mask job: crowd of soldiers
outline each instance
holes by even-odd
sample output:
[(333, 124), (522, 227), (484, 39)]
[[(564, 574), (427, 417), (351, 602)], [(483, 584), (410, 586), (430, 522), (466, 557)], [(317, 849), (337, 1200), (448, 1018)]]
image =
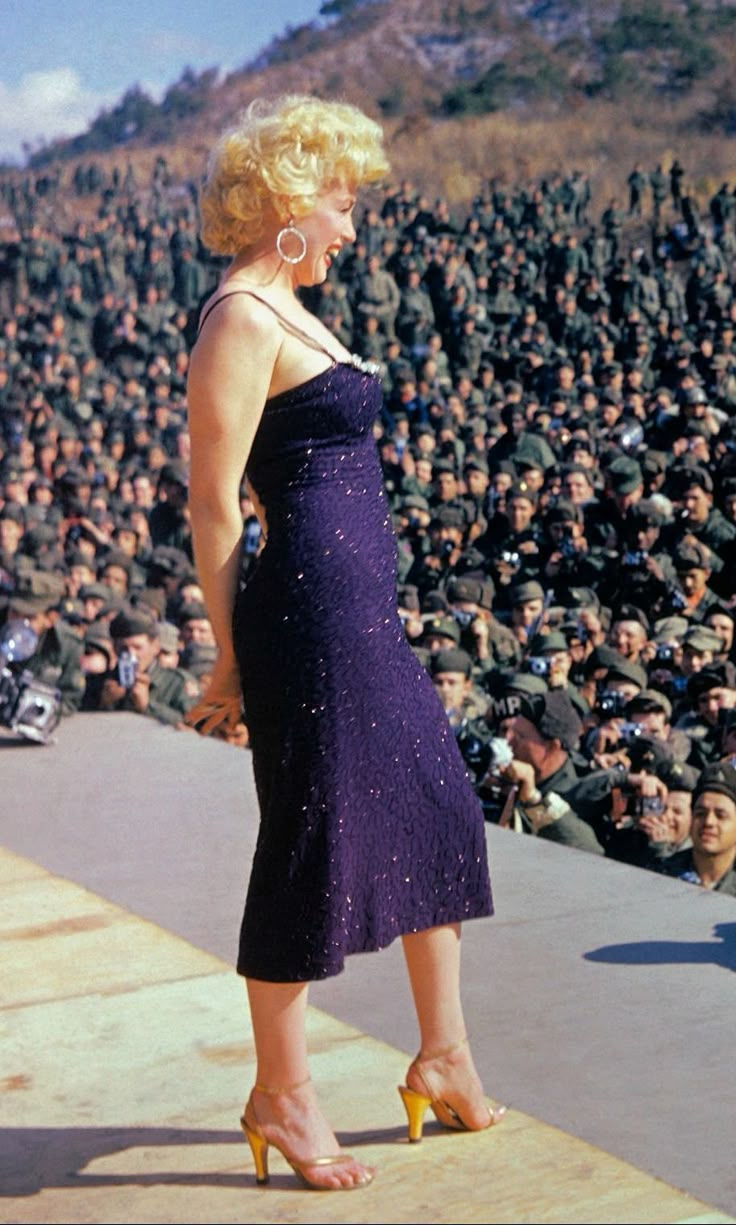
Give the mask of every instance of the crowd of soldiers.
[[(627, 180), (628, 200), (613, 198), (594, 216), (589, 178), (579, 170), (513, 186), (489, 180), (461, 216), (404, 180), (373, 199), (358, 219), (357, 238), (304, 301), (348, 349), (379, 364), (385, 399), (375, 432), (397, 538), (399, 611), (409, 640), (432, 677), (490, 822), (736, 894), (736, 586), (736, 191), (726, 182), (707, 200), (697, 199), (678, 160), (646, 171), (637, 163)], [(177, 181), (161, 158), (145, 185), (134, 174), (79, 164), (66, 186), (60, 173), (0, 179), (0, 591), (6, 628), (23, 619), (38, 638), (27, 669), (60, 692), (63, 710), (132, 710), (178, 727), (207, 684), (216, 649), (193, 559), (187, 501), (186, 377), (199, 313), (224, 268), (199, 243), (196, 184)], [(244, 483), (242, 569), (245, 578), (264, 541)], [(58, 227), (59, 200), (78, 202), (77, 221)], [(242, 724), (232, 742), (248, 744)]]

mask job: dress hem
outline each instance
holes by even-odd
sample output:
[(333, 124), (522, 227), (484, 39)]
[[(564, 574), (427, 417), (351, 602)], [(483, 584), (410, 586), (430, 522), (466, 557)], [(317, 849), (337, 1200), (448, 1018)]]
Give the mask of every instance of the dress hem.
[(457, 917), (447, 917), (439, 920), (435, 919), (425, 925), (413, 925), (394, 933), (384, 940), (369, 943), (359, 948), (348, 949), (343, 953), (339, 962), (335, 961), (302, 974), (289, 973), (277, 974), (273, 966), (265, 973), (258, 970), (247, 968), (244, 960), (239, 958), (236, 964), (236, 971), (239, 976), (265, 982), (298, 983), (318, 982), (331, 977), (336, 977), (344, 971), (346, 958), (356, 955), (379, 952), (389, 947), (402, 936), (414, 934), (434, 928), (460, 924), (478, 919), (491, 918), (494, 914), (493, 904), (489, 908), (485, 908)]

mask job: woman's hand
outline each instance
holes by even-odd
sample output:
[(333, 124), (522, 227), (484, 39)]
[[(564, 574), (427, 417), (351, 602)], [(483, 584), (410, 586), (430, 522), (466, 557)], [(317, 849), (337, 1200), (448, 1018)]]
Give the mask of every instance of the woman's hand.
[(243, 740), (242, 696), (240, 676), (235, 662), (219, 657), (209, 677), (204, 695), (184, 716), (184, 724), (203, 735), (212, 735), (237, 743), (247, 742), (247, 731)]

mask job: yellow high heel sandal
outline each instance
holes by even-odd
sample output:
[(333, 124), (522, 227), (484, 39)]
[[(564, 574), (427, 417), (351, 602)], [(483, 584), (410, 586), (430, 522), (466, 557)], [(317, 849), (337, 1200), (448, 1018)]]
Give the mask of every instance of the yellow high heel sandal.
[[(350, 1154), (344, 1152), (331, 1156), (322, 1156), (300, 1161), (292, 1157), (283, 1149), (274, 1143), (274, 1147), (279, 1151), (297, 1175), (309, 1189), (326, 1191), (355, 1189), (369, 1185), (373, 1180), (373, 1172), (366, 1168), (364, 1177), (347, 1186), (326, 1187), (310, 1179), (304, 1171), (309, 1168), (340, 1165), (354, 1160)], [(257, 1119), (252, 1091), (240, 1121), (242, 1129), (250, 1146), (256, 1171), (256, 1181), (260, 1186), (269, 1183), (268, 1158), (269, 1141), (265, 1137)], [(290, 1093), (309, 1083), (310, 1077), (305, 1080), (284, 1088), (272, 1088), (256, 1084), (254, 1090), (269, 1095)]]
[(415, 1059), (412, 1064), (426, 1091), (422, 1094), (406, 1085), (397, 1086), (406, 1111), (408, 1122), (408, 1138), (411, 1143), (419, 1143), (422, 1138), (424, 1118), (427, 1108), (431, 1108), (439, 1123), (449, 1129), (470, 1131), (486, 1129), (501, 1121), (506, 1111), (506, 1107), (488, 1108), (489, 1120), (484, 1128), (470, 1128), (448, 1103), (434, 1095), (422, 1066), (449, 1055), (462, 1048), (469, 1040), (467, 1036), (459, 1042), (449, 1047), (435, 1052), (423, 1060)]

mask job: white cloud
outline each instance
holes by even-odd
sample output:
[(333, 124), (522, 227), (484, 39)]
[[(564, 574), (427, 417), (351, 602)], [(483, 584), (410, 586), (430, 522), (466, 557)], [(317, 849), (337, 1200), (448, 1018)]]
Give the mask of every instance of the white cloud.
[(75, 135), (85, 130), (103, 107), (111, 107), (120, 97), (114, 93), (98, 93), (84, 87), (77, 72), (73, 68), (61, 67), (52, 70), (27, 73), (13, 87), (0, 82), (0, 159), (21, 163), (24, 159), (24, 142), (34, 148), (57, 137)]

